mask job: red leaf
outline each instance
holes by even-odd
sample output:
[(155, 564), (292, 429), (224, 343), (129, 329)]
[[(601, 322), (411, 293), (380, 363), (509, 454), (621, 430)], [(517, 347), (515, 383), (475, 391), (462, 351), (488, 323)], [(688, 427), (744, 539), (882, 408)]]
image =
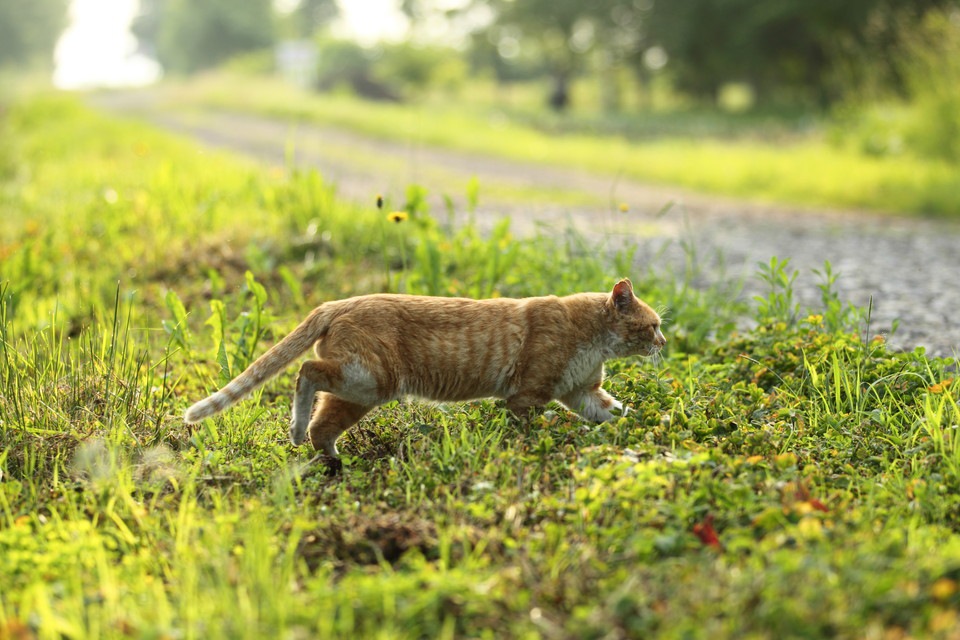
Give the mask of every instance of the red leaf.
[(807, 502), (815, 509), (824, 512), (829, 512), (828, 508), (823, 502), (816, 498), (812, 498)]
[(713, 525), (714, 518), (712, 514), (707, 514), (702, 523), (693, 524), (692, 531), (705, 546), (709, 546), (719, 550), (722, 546)]

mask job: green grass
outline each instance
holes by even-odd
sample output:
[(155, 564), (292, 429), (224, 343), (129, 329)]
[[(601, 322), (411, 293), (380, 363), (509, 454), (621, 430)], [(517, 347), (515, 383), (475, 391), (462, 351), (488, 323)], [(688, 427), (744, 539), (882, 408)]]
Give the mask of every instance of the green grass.
[(819, 132), (805, 132), (795, 118), (782, 122), (772, 118), (726, 117), (653, 113), (636, 115), (636, 125), (624, 117), (588, 116), (577, 113), (560, 117), (519, 107), (498, 108), (488, 102), (427, 101), (418, 105), (377, 104), (342, 95), (312, 95), (275, 81), (252, 77), (237, 78), (221, 75), (170, 87), (166, 105), (244, 110), (329, 124), (389, 140), (411, 141), (519, 160), (581, 169), (758, 201), (953, 217), (960, 214), (960, 173), (953, 163), (908, 156), (876, 157), (851, 147), (827, 143)]
[[(774, 259), (759, 272), (770, 293), (747, 310), (729, 290), (694, 290), (695, 271), (670, 273), (646, 258), (641, 270), (631, 254), (595, 248), (564, 228), (513, 239), (506, 223), (487, 236), (438, 222), (412, 187), (404, 224), (387, 223), (383, 212), (339, 203), (317, 175), (249, 165), (135, 124), (101, 118), (62, 98), (38, 98), (9, 110), (5, 132), (15, 143), (0, 195), (0, 637), (295, 637), (849, 637), (899, 635), (950, 637), (960, 632), (960, 444), (955, 363), (914, 353), (891, 353), (867, 337), (865, 312), (842, 305), (828, 285), (817, 316), (793, 302), (790, 266)], [(608, 388), (633, 409), (614, 424), (586, 426), (556, 407), (521, 428), (494, 402), (434, 406), (409, 401), (383, 406), (343, 439), (344, 474), (332, 479), (307, 465), (312, 452), (286, 443), (292, 371), (225, 414), (190, 431), (181, 421), (182, 410), (294, 326), (312, 304), (334, 297), (384, 290), (473, 295), (527, 295), (603, 288), (629, 274), (649, 303), (669, 306), (668, 353), (659, 364), (630, 359), (611, 363)], [(748, 312), (758, 324), (755, 330), (737, 333), (732, 322)]]

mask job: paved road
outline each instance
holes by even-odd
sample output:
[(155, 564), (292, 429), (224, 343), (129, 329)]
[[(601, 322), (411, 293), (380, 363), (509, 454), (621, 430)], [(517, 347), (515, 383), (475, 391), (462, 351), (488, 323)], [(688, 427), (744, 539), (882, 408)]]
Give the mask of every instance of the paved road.
[[(336, 185), (340, 196), (370, 203), (379, 192), (401, 203), (407, 184), (422, 184), (433, 198), (433, 211), (444, 211), (441, 195), (451, 195), (461, 208), (468, 181), (475, 176), (481, 185), (481, 203), (476, 218), (487, 222), (508, 214), (521, 232), (535, 224), (573, 225), (588, 234), (639, 242), (644, 253), (683, 263), (680, 239), (697, 247), (697, 254), (713, 265), (722, 256), (726, 278), (744, 279), (744, 296), (763, 292), (762, 283), (753, 276), (758, 262), (767, 262), (771, 256), (789, 259), (800, 274), (795, 287), (800, 301), (813, 305), (819, 300), (818, 279), (811, 271), (829, 260), (840, 277), (837, 287), (842, 299), (864, 307), (873, 296), (872, 333), (888, 332), (895, 320), (900, 326), (888, 341), (893, 348), (910, 349), (922, 345), (935, 355), (954, 356), (960, 353), (960, 225), (920, 219), (872, 215), (859, 212), (822, 211), (738, 201), (561, 168), (549, 167), (369, 138), (321, 126), (232, 113), (157, 111), (147, 93), (101, 95), (95, 99), (99, 107), (147, 118), (160, 126), (195, 137), (203, 144), (240, 152), (271, 164), (283, 165), (292, 154), (296, 165), (315, 167)], [(629, 205), (628, 215), (615, 210), (620, 201)], [(526, 204), (518, 204), (518, 194), (526, 194)], [(720, 272), (708, 270), (707, 279)]]

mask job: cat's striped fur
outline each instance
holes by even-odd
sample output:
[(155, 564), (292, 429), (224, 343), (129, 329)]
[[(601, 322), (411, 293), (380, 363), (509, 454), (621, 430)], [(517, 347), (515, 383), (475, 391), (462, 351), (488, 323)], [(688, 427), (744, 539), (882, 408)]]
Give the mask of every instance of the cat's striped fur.
[(314, 448), (336, 457), (336, 438), (375, 406), (409, 395), (442, 401), (455, 401), (489, 397), (505, 398), (509, 409), (520, 416), (555, 399), (588, 420), (599, 422), (609, 420), (622, 405), (601, 388), (604, 360), (631, 355), (656, 355), (665, 343), (657, 313), (634, 295), (629, 279), (618, 282), (611, 293), (584, 293), (563, 297), (505, 298), (482, 300), (382, 294), (363, 296), (321, 304), (292, 332), (218, 392), (188, 408), (184, 419), (192, 424), (229, 407), (273, 377), (313, 346), (318, 359), (302, 363), (298, 377), (290, 433), (293, 444), (302, 443), (308, 432)]

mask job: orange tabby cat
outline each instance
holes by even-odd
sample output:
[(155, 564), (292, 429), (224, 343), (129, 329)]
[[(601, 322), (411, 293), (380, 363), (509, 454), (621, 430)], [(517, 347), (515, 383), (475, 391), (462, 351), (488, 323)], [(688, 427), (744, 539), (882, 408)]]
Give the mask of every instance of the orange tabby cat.
[(614, 418), (611, 409), (621, 410), (623, 405), (601, 388), (604, 360), (631, 355), (655, 356), (665, 343), (658, 314), (634, 295), (630, 280), (619, 281), (610, 294), (596, 293), (514, 299), (478, 300), (402, 295), (374, 294), (321, 304), (292, 332), (218, 392), (188, 408), (184, 419), (193, 424), (230, 406), (274, 376), (313, 346), (318, 359), (302, 363), (297, 381), (290, 436), (295, 446), (302, 443), (308, 431), (313, 447), (336, 458), (336, 438), (377, 405), (408, 395), (441, 401), (459, 401), (493, 396), (506, 399), (508, 409), (520, 416), (555, 399), (587, 420), (601, 422)]

